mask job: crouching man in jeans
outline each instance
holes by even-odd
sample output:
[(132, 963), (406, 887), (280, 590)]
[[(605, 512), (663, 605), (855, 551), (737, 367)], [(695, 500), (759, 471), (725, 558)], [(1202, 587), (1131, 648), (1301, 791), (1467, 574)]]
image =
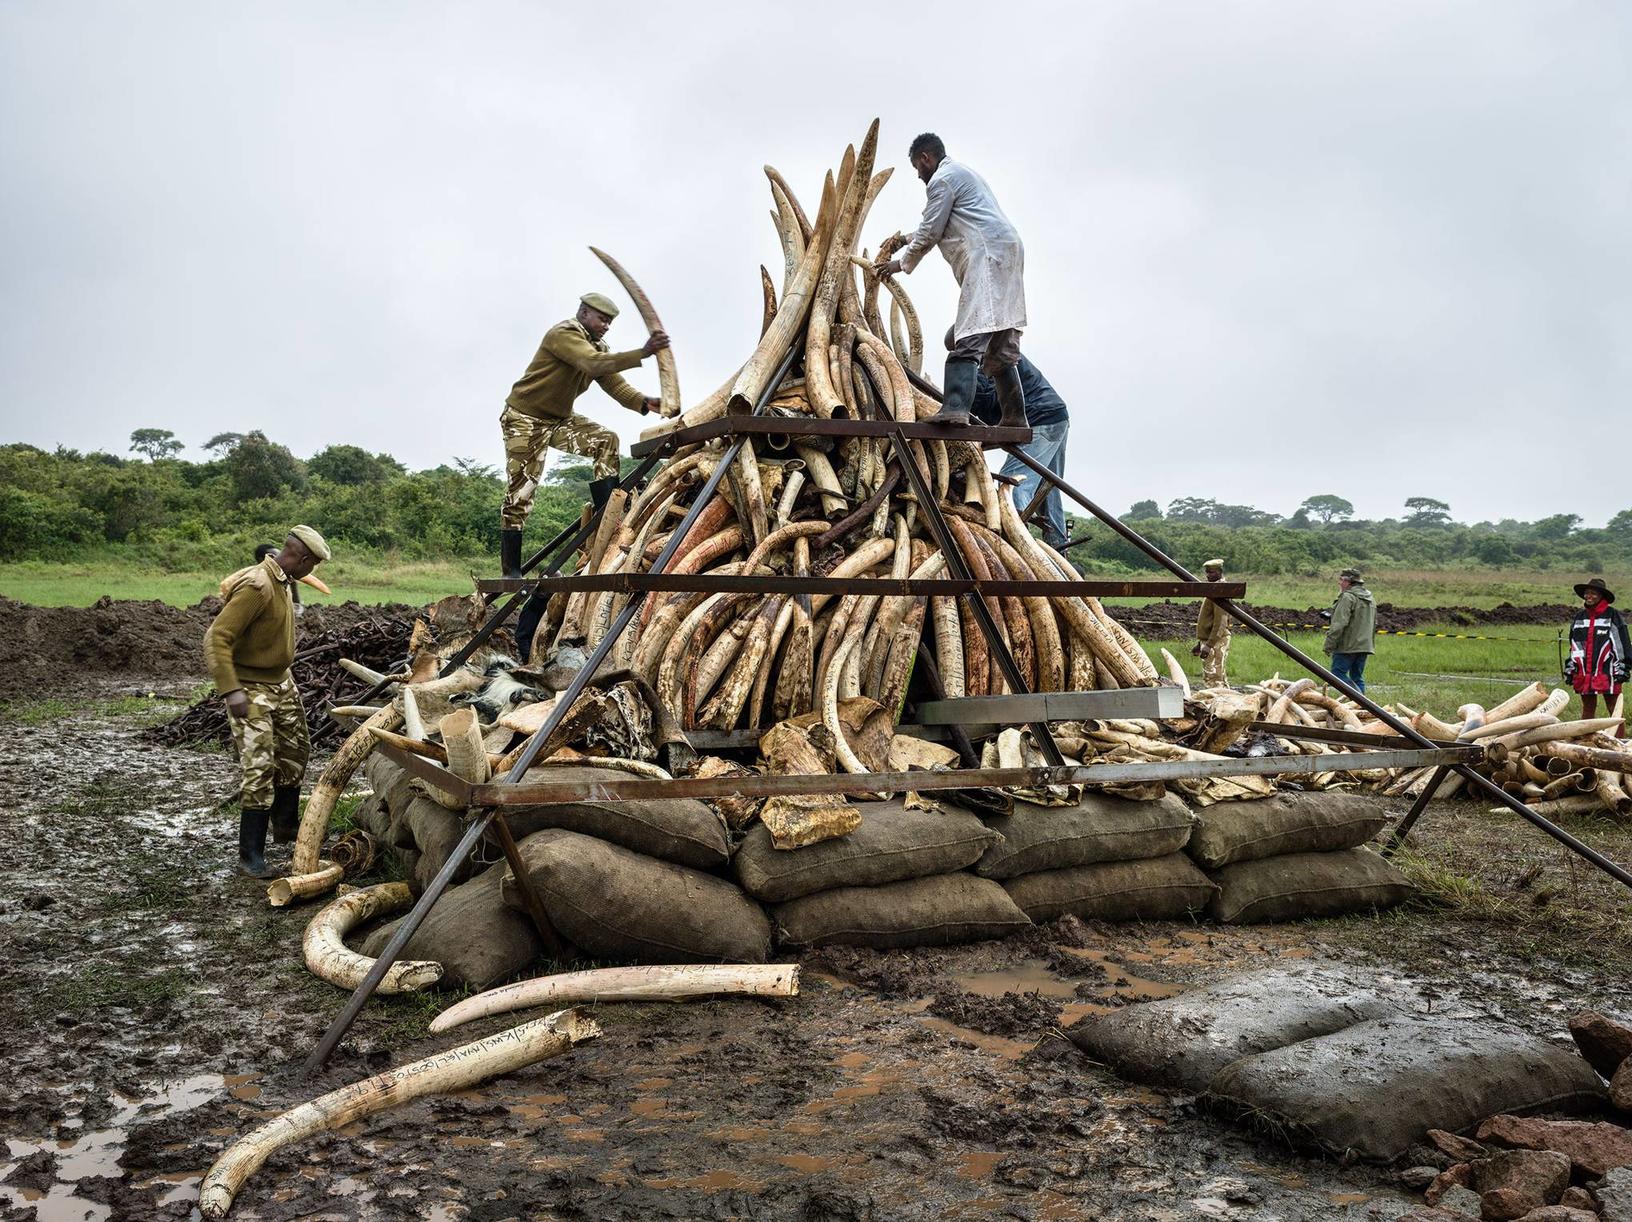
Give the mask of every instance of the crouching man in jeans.
[(1369, 655), (1374, 653), (1376, 609), (1372, 594), (1366, 587), (1359, 571), (1350, 567), (1339, 574), (1340, 593), (1330, 613), (1330, 625), (1324, 641), (1324, 651), (1332, 657), (1331, 669), (1335, 675), (1363, 694), (1366, 689), (1363, 674)]
[(294, 584), (332, 554), (319, 532), (299, 524), (290, 531), (278, 553), (233, 574), (221, 583), (225, 604), (205, 634), (204, 651), (209, 672), (226, 706), (242, 772), (238, 870), (251, 877), (266, 878), (274, 873), (263, 860), (269, 820), (277, 843), (291, 843), (297, 834), (301, 785), (310, 752), (308, 728), (298, 690), (290, 671), (295, 652)]

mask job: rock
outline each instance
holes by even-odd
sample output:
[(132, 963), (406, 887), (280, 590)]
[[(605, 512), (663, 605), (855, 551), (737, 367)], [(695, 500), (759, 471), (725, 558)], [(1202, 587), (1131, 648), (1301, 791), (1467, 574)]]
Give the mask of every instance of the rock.
[(1420, 1191), (1425, 1190), (1439, 1175), (1438, 1168), (1424, 1165), (1407, 1168), (1397, 1173), (1396, 1178), (1401, 1185), (1413, 1190)]
[(1559, 1204), (1571, 1208), (1582, 1209), (1596, 1213), (1595, 1203), (1589, 1191), (1581, 1187), (1572, 1187), (1567, 1189), (1561, 1198)]
[(1398, 1215), (1393, 1222), (1468, 1222), (1470, 1215), (1457, 1212), (1450, 1212), (1440, 1208), (1429, 1207)]
[(1604, 1078), (1608, 1079), (1628, 1057), (1632, 1057), (1632, 1027), (1592, 1010), (1575, 1015), (1569, 1021), (1569, 1028), (1583, 1056)]
[(1442, 1211), (1479, 1220), (1482, 1214), (1482, 1203), (1480, 1197), (1470, 1189), (1455, 1184), (1445, 1191), (1438, 1204), (1437, 1208)]
[(1429, 1205), (1437, 1205), (1450, 1188), (1458, 1186), (1466, 1187), (1471, 1182), (1472, 1170), (1471, 1162), (1462, 1162), (1454, 1165), (1438, 1175), (1425, 1191), (1425, 1199)]
[(1618, 1109), (1624, 1112), (1632, 1113), (1632, 1056), (1622, 1062), (1611, 1078), (1610, 1083), (1610, 1098), (1613, 1105)]
[(1427, 1134), (1428, 1138), (1437, 1148), (1457, 1162), (1470, 1162), (1475, 1159), (1487, 1156), (1489, 1152), (1485, 1147), (1474, 1141), (1440, 1129), (1430, 1129)]
[(1632, 1222), (1632, 1168), (1620, 1168), (1610, 1172), (1589, 1190), (1599, 1206), (1602, 1222)]
[(1599, 1222), (1598, 1215), (1592, 1211), (1572, 1208), (1559, 1205), (1552, 1205), (1539, 1208), (1524, 1215), (1518, 1222)]
[(1504, 1145), (1534, 1150), (1553, 1150), (1568, 1156), (1576, 1168), (1588, 1178), (1598, 1178), (1613, 1169), (1632, 1165), (1632, 1132), (1617, 1125), (1604, 1122), (1557, 1120), (1499, 1115), (1482, 1122), (1477, 1134), (1479, 1139), (1497, 1141)]
[(1543, 1206), (1556, 1202), (1569, 1185), (1572, 1161), (1567, 1156), (1548, 1150), (1521, 1149), (1500, 1152), (1471, 1164), (1471, 1187), (1481, 1195), (1484, 1218), (1504, 1221), (1519, 1218)]

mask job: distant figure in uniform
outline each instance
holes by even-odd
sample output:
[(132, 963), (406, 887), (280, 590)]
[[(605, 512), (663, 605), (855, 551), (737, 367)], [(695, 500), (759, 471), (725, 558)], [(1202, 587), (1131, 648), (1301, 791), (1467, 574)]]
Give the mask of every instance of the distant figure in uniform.
[(500, 419), (506, 455), (507, 491), (501, 514), (501, 559), (505, 577), (520, 577), (523, 529), (536, 492), (547, 448), (591, 459), (594, 465), (590, 494), (594, 508), (604, 505), (618, 479), (619, 443), (616, 434), (573, 411), (573, 403), (594, 381), (623, 407), (644, 414), (660, 406), (659, 398), (645, 396), (619, 376), (620, 371), (638, 367), (645, 358), (670, 346), (666, 332), (652, 332), (641, 348), (613, 354), (603, 339), (619, 309), (601, 293), (586, 293), (574, 318), (558, 323), (547, 332), (527, 370), (510, 392)]
[(927, 187), (927, 200), (920, 224), (899, 258), (875, 264), (878, 274), (911, 273), (932, 248), (939, 247), (961, 289), (954, 329), (956, 341), (946, 360), (943, 404), (933, 420), (953, 424), (968, 424), (978, 373), (983, 372), (996, 383), (1003, 427), (1024, 427), (1025, 417), (1023, 392), (1018, 369), (1021, 331), (1027, 324), (1023, 284), (1024, 248), (1018, 233), (998, 204), (989, 186), (973, 170), (948, 158), (942, 140), (932, 132), (916, 136), (909, 149), (909, 162)]
[(1607, 714), (1612, 709), (1627, 678), (1632, 649), (1625, 620), (1612, 606), (1615, 596), (1600, 577), (1573, 586), (1576, 595), (1583, 600), (1583, 607), (1574, 615), (1569, 634), (1569, 654), (1564, 673), (1565, 680), (1580, 697), (1583, 720), (1597, 716), (1598, 696), (1604, 696)]
[(204, 636), (204, 655), (210, 675), (226, 707), (242, 771), (238, 870), (256, 879), (272, 876), (263, 858), (269, 820), (277, 843), (292, 843), (297, 833), (301, 784), (310, 752), (309, 734), (300, 696), (290, 671), (295, 652), (294, 584), (332, 555), (321, 535), (309, 526), (297, 525), (290, 531), (279, 551), (253, 566), (235, 572), (222, 582), (223, 606)]
[[(1197, 642), (1191, 652), (1203, 660), (1203, 686), (1207, 688), (1228, 686), (1226, 666), (1231, 636), (1231, 620), (1220, 603), (1212, 599), (1204, 599), (1201, 603), (1196, 630)], [(1211, 583), (1221, 582), (1223, 575), (1223, 559), (1215, 558), (1204, 562), (1204, 578)]]
[[(1029, 359), (1021, 355), (1016, 367), (1023, 393), (1024, 422), (1033, 432), (1032, 441), (1021, 447), (1026, 454), (1062, 478), (1070, 424), (1068, 410), (1061, 396)], [(1062, 499), (1058, 488), (1051, 486), (1043, 504), (1042, 540), (1058, 551), (1068, 542)], [(1001, 425), (1001, 408), (996, 382), (983, 373), (978, 376), (970, 411), (983, 425)], [(1012, 455), (1007, 457), (1000, 474), (1020, 480), (1015, 499), (1022, 512), (1031, 503), (1043, 477)], [(948, 350), (952, 350), (952, 333), (949, 328), (946, 339)]]
[(1331, 671), (1359, 692), (1364, 693), (1366, 689), (1363, 674), (1369, 656), (1375, 652), (1374, 645), (1376, 609), (1372, 594), (1366, 587), (1359, 571), (1350, 567), (1339, 574), (1340, 593), (1330, 613), (1329, 628), (1324, 641), (1324, 651), (1332, 657)]

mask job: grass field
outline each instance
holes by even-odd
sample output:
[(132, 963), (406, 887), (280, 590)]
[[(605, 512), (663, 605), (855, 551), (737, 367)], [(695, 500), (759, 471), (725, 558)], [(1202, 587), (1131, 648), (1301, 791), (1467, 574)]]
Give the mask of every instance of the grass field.
[[(1556, 629), (1542, 626), (1503, 627), (1487, 629), (1492, 635), (1513, 639), (1481, 640), (1402, 636), (1379, 636), (1365, 675), (1369, 695), (1383, 703), (1403, 703), (1418, 711), (1429, 710), (1450, 721), (1461, 703), (1494, 704), (1527, 684), (1539, 680), (1556, 686), (1561, 681)], [(1305, 671), (1269, 644), (1238, 629), (1232, 641), (1227, 667), (1231, 682), (1257, 681), (1279, 673), (1285, 677), (1302, 677)], [(1190, 655), (1193, 638), (1178, 640), (1140, 638), (1150, 653), (1160, 664), (1159, 648), (1166, 647), (1180, 662), (1194, 683), (1200, 680), (1201, 660)], [(1289, 632), (1285, 639), (1323, 664), (1330, 660), (1321, 652), (1322, 634), (1315, 632)], [(1442, 626), (1423, 631), (1470, 631)]]
[[(39, 606), (88, 606), (104, 595), (117, 599), (157, 600), (178, 606), (190, 606), (206, 595), (216, 593), (223, 572), (170, 572), (133, 568), (101, 561), (87, 564), (50, 564), (39, 562), (0, 564), (0, 595)], [(471, 574), (498, 576), (496, 558), (475, 557), (433, 562), (348, 561), (342, 558), (322, 565), (317, 574), (335, 591), (330, 598), (310, 589), (302, 589), (303, 600), (313, 605), (351, 600), (366, 604), (395, 603), (422, 605), (452, 593), (470, 593)]]
[[(1592, 574), (1562, 571), (1458, 570), (1381, 570), (1366, 575), (1366, 583), (1378, 601), (1413, 607), (1460, 606), (1491, 608), (1505, 602), (1521, 606), (1545, 603), (1574, 603), (1573, 585)], [(1261, 576), (1226, 574), (1227, 579), (1247, 581), (1247, 601), (1255, 604), (1292, 607), (1329, 606), (1338, 594), (1336, 574), (1313, 578), (1285, 574)], [(1613, 590), (1632, 589), (1632, 574), (1600, 573)]]

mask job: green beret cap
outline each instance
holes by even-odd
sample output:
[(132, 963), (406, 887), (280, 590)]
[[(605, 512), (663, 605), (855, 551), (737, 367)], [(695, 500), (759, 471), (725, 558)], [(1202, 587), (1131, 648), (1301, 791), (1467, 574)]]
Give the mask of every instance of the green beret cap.
[(610, 318), (615, 318), (619, 312), (618, 306), (606, 295), (596, 292), (590, 292), (583, 295), (580, 299), (582, 304), (589, 306)]
[(1363, 580), (1362, 574), (1358, 569), (1350, 567), (1342, 570), (1339, 575), (1340, 578), (1355, 581), (1359, 581)]
[(314, 529), (305, 525), (296, 525), (289, 530), (289, 535), (299, 540), (318, 562), (331, 560), (331, 550), (321, 535)]

